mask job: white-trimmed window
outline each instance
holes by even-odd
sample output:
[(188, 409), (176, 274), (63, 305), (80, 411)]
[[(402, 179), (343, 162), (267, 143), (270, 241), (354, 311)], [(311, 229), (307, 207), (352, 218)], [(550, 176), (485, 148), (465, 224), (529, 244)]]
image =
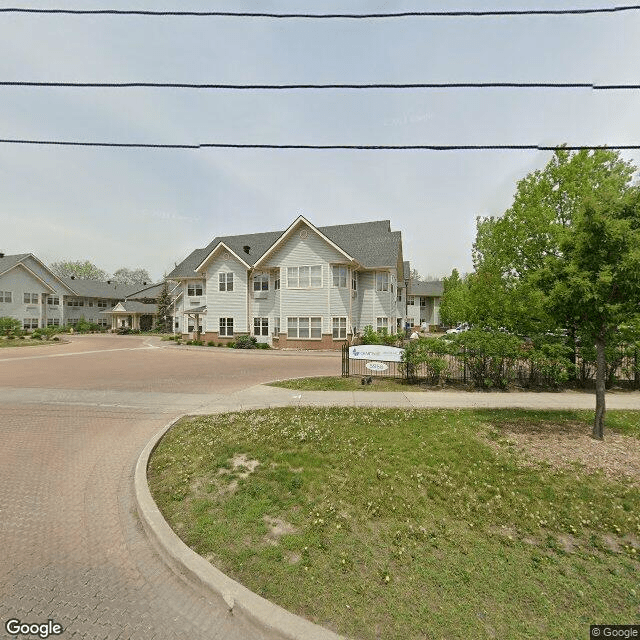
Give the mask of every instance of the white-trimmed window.
[(278, 336), (280, 332), (280, 318), (281, 317), (277, 316), (273, 318), (273, 335)]
[(229, 337), (233, 336), (233, 332), (234, 328), (233, 327), (234, 323), (233, 321), (233, 317), (228, 317), (224, 318), (220, 317), (219, 320), (219, 337)]
[(37, 329), (39, 323), (38, 318), (24, 318), (23, 321), (23, 328), (26, 329)]
[(233, 272), (219, 272), (219, 291), (225, 291), (229, 292), (233, 291)]
[(103, 318), (99, 318), (97, 321), (98, 326), (105, 327), (107, 327), (108, 326), (107, 319)]
[(83, 307), (84, 305), (84, 301), (83, 299), (75, 298), (71, 298), (67, 301), (67, 305), (71, 307)]
[(202, 284), (188, 284), (187, 289), (187, 295), (190, 296), (202, 296), (203, 294), (203, 288)]
[(268, 328), (269, 326), (268, 317), (254, 317), (253, 324), (254, 322), (254, 336), (268, 336), (269, 332)]
[(332, 320), (332, 333), (334, 339), (346, 339), (347, 335), (347, 317), (334, 317)]
[(47, 326), (60, 326), (60, 319), (58, 318), (48, 318), (47, 321)]
[(351, 274), (351, 287), (353, 291), (357, 291), (358, 277), (358, 272), (354, 269), (352, 269)]
[(255, 274), (253, 277), (253, 291), (267, 291), (269, 288), (269, 273), (262, 273), (260, 274)]
[(108, 301), (106, 300), (98, 300), (97, 305), (98, 308), (107, 308), (108, 304)]
[(322, 288), (322, 265), (318, 265), (314, 266), (287, 267), (287, 288), (299, 288), (303, 289), (308, 288)]
[(281, 282), (280, 269), (277, 269), (274, 275), (274, 290), (279, 290), (281, 285)]
[(52, 306), (57, 306), (60, 304), (59, 300), (59, 296), (48, 296), (47, 299), (47, 305)]
[[(74, 326), (78, 324), (79, 320), (78, 318), (69, 318), (66, 323), (69, 326)], [(124, 320), (122, 320), (123, 324), (122, 326), (124, 326)]]
[(346, 266), (334, 265), (332, 268), (332, 283), (333, 287), (342, 288), (346, 288), (347, 284), (348, 270)]
[(0, 291), (0, 302), (11, 303), (12, 301), (12, 292), (10, 291)]
[(426, 307), (427, 305), (427, 297), (420, 297), (420, 306), (422, 307)]
[[(188, 321), (188, 331), (189, 333), (194, 332), (195, 328), (195, 321), (193, 318), (189, 318)], [(203, 329), (202, 324), (199, 323), (198, 329), (198, 333), (202, 333)]]
[(384, 328), (388, 330), (388, 318), (386, 317), (377, 317), (376, 320), (376, 330), (381, 332)]
[(376, 291), (389, 291), (389, 276), (388, 272), (376, 272)]
[(287, 317), (287, 330), (288, 338), (309, 339), (320, 339), (322, 336), (322, 317)]
[(24, 295), (23, 300), (25, 304), (38, 304), (39, 300), (39, 295), (36, 293), (24, 293)]

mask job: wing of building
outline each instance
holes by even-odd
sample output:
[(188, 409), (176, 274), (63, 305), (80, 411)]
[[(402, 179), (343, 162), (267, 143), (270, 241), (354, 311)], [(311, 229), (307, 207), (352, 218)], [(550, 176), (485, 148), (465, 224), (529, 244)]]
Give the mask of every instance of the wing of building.
[(389, 220), (318, 227), (300, 215), (286, 230), (215, 238), (208, 246), (195, 250), (166, 277), (180, 283), (182, 296), (176, 310), (176, 331), (186, 334), (200, 332), (202, 339), (225, 343), (241, 335), (254, 334), (258, 340), (280, 348), (335, 348), (363, 330), (366, 325), (394, 332), (403, 326), (406, 313), (406, 293), (401, 232), (392, 231)]
[[(156, 310), (149, 305), (143, 309), (138, 306), (122, 318), (116, 314), (108, 314), (122, 301), (133, 299), (148, 303), (157, 290), (148, 287), (141, 290), (140, 285), (124, 285), (111, 281), (105, 282), (68, 277), (58, 277), (32, 253), (12, 255), (0, 254), (0, 316), (9, 316), (21, 321), (24, 329), (28, 330), (50, 326), (76, 325), (81, 318), (105, 328), (115, 328), (122, 325), (132, 327), (143, 311), (152, 316)], [(118, 319), (123, 324), (117, 325)]]

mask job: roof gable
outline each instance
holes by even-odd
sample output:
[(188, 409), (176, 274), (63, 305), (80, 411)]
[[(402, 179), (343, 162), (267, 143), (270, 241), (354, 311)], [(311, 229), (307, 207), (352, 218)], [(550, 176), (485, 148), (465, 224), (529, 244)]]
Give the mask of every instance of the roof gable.
[(200, 272), (213, 258), (215, 254), (223, 250), (227, 251), (248, 269), (250, 268), (250, 265), (244, 260), (232, 249), (224, 242), (220, 241), (210, 252), (204, 259), (195, 269), (196, 272)]
[(0, 275), (5, 273), (19, 264), (23, 260), (31, 254), (17, 254), (15, 255), (6, 255), (0, 258)]
[(327, 243), (335, 250), (339, 252), (345, 259), (351, 262), (355, 260), (353, 257), (321, 231), (308, 221), (304, 216), (300, 215), (280, 236), (266, 252), (256, 261), (255, 266), (259, 266), (262, 262), (266, 261), (267, 257), (281, 247), (300, 225), (305, 225)]

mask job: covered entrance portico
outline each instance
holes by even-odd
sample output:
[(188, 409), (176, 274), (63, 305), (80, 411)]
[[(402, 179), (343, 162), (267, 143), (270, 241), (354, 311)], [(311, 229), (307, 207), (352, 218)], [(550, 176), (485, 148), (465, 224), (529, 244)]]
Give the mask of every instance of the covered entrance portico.
[(119, 329), (126, 329), (144, 331), (148, 331), (155, 328), (157, 321), (157, 305), (153, 304), (149, 304), (133, 301), (126, 301), (118, 303), (112, 310), (102, 312), (111, 315), (111, 328), (113, 332)]
[(198, 340), (203, 332), (203, 324), (207, 309), (206, 305), (195, 307), (184, 311), (185, 321), (184, 325), (187, 329), (187, 333), (191, 335), (193, 339)]

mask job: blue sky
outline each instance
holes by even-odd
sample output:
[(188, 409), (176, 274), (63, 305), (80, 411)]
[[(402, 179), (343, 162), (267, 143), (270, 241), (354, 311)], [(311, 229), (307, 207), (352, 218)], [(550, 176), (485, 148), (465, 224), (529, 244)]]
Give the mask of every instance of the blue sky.
[[(89, 259), (105, 269), (145, 267), (157, 279), (195, 248), (207, 245), (214, 236), (285, 229), (300, 212), (318, 226), (390, 218), (393, 229), (403, 231), (405, 257), (425, 276), (471, 270), (471, 251), (477, 215), (500, 215), (510, 205), (517, 181), (549, 160), (550, 153), (513, 151), (467, 152), (390, 151), (140, 150), (57, 148), (0, 144), (0, 252), (32, 252), (47, 262), (62, 259)], [(113, 82), (292, 83), (478, 82), (482, 81), (639, 83), (640, 11), (606, 15), (478, 18), (424, 18), (366, 21), (315, 21), (218, 18), (166, 18), (0, 14), (0, 80)], [(0, 137), (162, 143), (470, 144), (640, 144), (640, 91), (594, 92), (587, 90), (467, 90), (234, 92), (163, 89), (0, 88)], [(149, 2), (91, 2), (91, 8), (183, 9), (291, 12), (363, 12), (478, 8), (477, 4), (336, 1), (312, 2)], [(544, 0), (482, 3), (482, 8), (556, 8), (570, 5)], [(80, 2), (0, 2), (0, 6), (87, 7)], [(570, 7), (605, 6), (611, 3), (577, 0)], [(640, 153), (630, 152), (622, 156), (640, 165)]]

